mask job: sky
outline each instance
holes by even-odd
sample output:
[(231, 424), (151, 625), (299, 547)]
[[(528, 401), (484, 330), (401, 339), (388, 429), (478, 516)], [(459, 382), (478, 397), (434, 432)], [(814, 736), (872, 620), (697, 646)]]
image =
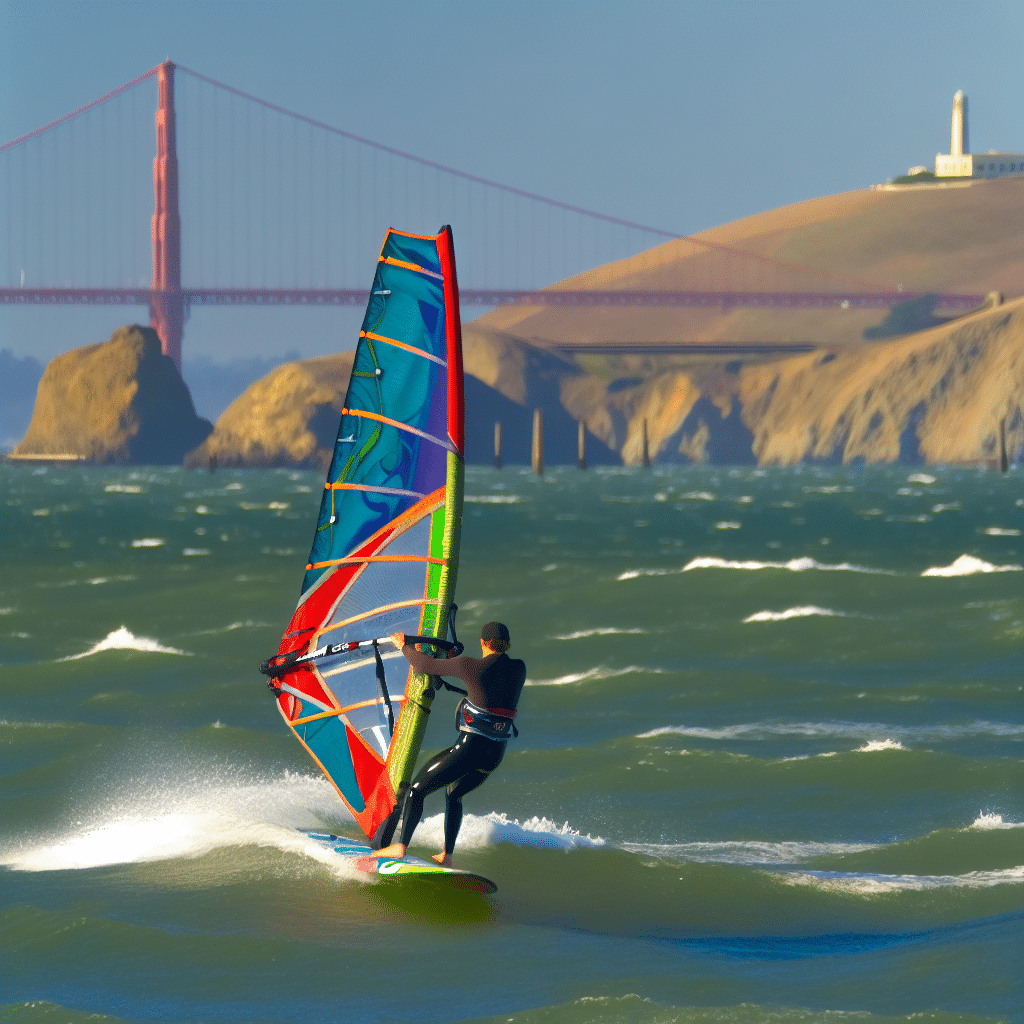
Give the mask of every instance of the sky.
[[(118, 3), (0, 2), (0, 142), (16, 138), (125, 83), (167, 57), (197, 72), (339, 128), (464, 171), (614, 216), (686, 234), (787, 204), (879, 183), (948, 150), (951, 101), (957, 88), (968, 94), (972, 150), (1024, 151), (1024, 82), (1019, 50), (1024, 36), (1024, 4), (1018, 0), (843, 2), (663, 2), (584, 0), (493, 2), (212, 2), (206, 0)], [(360, 316), (339, 310), (316, 314), (238, 309), (194, 312), (186, 327), (185, 352), (222, 359), (245, 354), (274, 355), (294, 348), (309, 356), (352, 345), (332, 340)], [(69, 347), (105, 339), (117, 325), (144, 311), (80, 307), (26, 310), (0, 306), (0, 346), (44, 360)]]

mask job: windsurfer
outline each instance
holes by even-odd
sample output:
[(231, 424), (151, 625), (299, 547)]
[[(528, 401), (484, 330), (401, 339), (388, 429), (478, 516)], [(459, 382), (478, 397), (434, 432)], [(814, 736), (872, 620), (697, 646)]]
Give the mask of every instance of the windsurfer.
[[(416, 671), (425, 674), (459, 678), (467, 685), (468, 697), (460, 703), (457, 719), (459, 738), (453, 745), (430, 759), (409, 786), (401, 809), (402, 827), (400, 841), (375, 851), (373, 856), (402, 859), (422, 814), (426, 795), (446, 786), (445, 839), (444, 851), (432, 859), (449, 868), (463, 815), (462, 797), (482, 784), (501, 762), (510, 735), (515, 733), (513, 720), (527, 673), (524, 661), (509, 658), (506, 653), (511, 643), (508, 628), (500, 622), (488, 622), (481, 629), (481, 658), (464, 655), (442, 660), (430, 657), (406, 642), (405, 634), (396, 634), (390, 637)], [(389, 841), (397, 823), (397, 808), (391, 820)]]

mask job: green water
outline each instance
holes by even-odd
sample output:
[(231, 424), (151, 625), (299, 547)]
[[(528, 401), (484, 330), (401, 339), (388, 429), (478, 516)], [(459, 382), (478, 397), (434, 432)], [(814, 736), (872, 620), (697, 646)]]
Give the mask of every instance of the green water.
[[(460, 634), (500, 617), (530, 669), (517, 721), (521, 732), (495, 776), (469, 797), (455, 862), (496, 880), (500, 891), (486, 899), (380, 881), (322, 857), (298, 826), (354, 832), (343, 806), (284, 727), (255, 666), (275, 648), (295, 603), (322, 482), (315, 473), (2, 468), (0, 791), (0, 1019), (162, 1021), (832, 1021), (1024, 1021), (1024, 760), (1024, 501), (1020, 475), (957, 470), (553, 470), (540, 479), (521, 471), (469, 470), (459, 586)], [(436, 702), (423, 752), (451, 743), (453, 696)], [(440, 848), (442, 799), (431, 798), (413, 844), (420, 853)]]

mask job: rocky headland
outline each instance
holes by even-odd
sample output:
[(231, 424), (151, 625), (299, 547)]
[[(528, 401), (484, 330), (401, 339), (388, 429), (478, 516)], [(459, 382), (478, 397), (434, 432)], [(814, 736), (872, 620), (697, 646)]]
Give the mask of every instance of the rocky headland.
[(29, 429), (11, 454), (15, 457), (75, 456), (90, 464), (180, 464), (186, 454), (202, 442), (212, 429), (210, 422), (196, 415), (189, 392), (172, 360), (162, 353), (158, 335), (152, 328), (135, 325), (118, 328), (107, 342), (76, 348), (50, 360), (40, 380)]

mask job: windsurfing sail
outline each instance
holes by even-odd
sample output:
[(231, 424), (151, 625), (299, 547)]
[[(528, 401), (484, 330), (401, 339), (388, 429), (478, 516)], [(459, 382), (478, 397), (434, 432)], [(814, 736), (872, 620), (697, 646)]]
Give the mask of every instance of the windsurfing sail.
[(445, 638), (456, 581), (462, 507), (464, 460), (463, 375), (458, 291), (451, 228), (446, 226), (434, 237), (387, 231), (356, 349), (353, 367), (298, 605), (275, 656), (262, 664), (285, 721), (334, 786), (366, 835), (372, 839), (392, 810), (415, 765), (434, 692), (429, 678), (413, 673), (406, 659), (384, 638), (394, 633)]

